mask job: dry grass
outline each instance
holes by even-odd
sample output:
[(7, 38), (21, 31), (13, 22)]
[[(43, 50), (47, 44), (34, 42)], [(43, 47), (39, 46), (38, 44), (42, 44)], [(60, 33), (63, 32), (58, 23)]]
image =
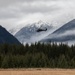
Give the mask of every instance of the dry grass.
[(42, 68), (38, 69), (37, 68), (35, 69), (0, 69), (0, 75), (75, 75), (75, 69), (40, 69)]

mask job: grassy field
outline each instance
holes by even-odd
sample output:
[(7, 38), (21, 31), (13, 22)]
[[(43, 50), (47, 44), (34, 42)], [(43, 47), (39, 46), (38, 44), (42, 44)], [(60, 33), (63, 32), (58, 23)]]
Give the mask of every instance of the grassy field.
[(0, 69), (0, 75), (75, 75), (75, 69)]

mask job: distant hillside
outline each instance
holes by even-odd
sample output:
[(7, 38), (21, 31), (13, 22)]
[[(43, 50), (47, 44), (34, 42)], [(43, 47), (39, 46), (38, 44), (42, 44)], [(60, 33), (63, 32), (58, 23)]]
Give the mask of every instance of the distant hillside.
[(75, 19), (71, 21), (61, 27), (55, 31), (51, 34), (50, 34), (41, 41), (45, 42), (52, 42), (50, 41), (55, 42), (64, 42), (75, 41)]
[(0, 27), (0, 44), (6, 43), (11, 44), (20, 44), (20, 42), (12, 35), (4, 28), (1, 26)]

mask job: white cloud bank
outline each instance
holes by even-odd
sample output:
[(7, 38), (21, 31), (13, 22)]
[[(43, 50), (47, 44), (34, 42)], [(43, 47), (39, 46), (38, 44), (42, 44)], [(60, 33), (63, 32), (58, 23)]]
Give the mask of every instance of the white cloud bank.
[(7, 28), (8, 30), (13, 27), (20, 25), (26, 25), (26, 24), (35, 22), (41, 20), (46, 21), (53, 24), (54, 25), (62, 25), (70, 20), (74, 19), (75, 17), (75, 0), (0, 0), (0, 24)]

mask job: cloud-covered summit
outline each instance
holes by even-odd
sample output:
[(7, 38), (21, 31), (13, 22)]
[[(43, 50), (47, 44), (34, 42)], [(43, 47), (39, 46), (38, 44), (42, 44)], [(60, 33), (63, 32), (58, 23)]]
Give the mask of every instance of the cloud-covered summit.
[(52, 22), (57, 25), (59, 25), (63, 23), (63, 22), (67, 22), (67, 21), (72, 19), (75, 18), (75, 9), (74, 11), (75, 7), (75, 0), (0, 0), (0, 24), (1, 24), (8, 29), (10, 29), (12, 26), (24, 24), (35, 22), (41, 20), (45, 21)]

